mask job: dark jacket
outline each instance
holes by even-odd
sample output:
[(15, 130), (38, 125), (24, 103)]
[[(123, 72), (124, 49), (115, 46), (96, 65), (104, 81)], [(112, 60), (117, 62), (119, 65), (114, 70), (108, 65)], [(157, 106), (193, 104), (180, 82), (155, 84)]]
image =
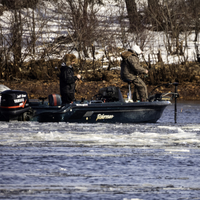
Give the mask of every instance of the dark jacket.
[(78, 77), (74, 76), (74, 72), (72, 67), (70, 66), (68, 66), (64, 63), (62, 63), (61, 67), (60, 71), (61, 69), (60, 76), (60, 91), (61, 95), (63, 95), (67, 93), (74, 93), (75, 91), (75, 81), (78, 79), (76, 78)]
[(124, 80), (132, 80), (136, 79), (137, 75), (146, 73), (146, 69), (140, 66), (139, 59), (136, 53), (130, 50), (127, 51), (122, 53), (121, 56), (123, 60), (122, 59), (121, 66), (121, 79)]

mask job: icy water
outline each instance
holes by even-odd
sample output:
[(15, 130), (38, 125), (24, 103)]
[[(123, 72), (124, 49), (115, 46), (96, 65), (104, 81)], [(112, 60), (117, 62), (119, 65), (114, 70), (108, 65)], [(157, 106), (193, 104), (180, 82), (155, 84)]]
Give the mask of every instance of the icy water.
[(62, 199), (83, 200), (87, 199), (102, 200), (112, 199), (115, 200), (127, 200), (178, 199), (182, 200), (187, 199), (200, 199), (200, 102), (178, 103), (177, 123), (174, 125), (174, 106), (168, 106), (164, 112), (162, 117), (156, 124), (79, 124), (57, 123), (8, 122), (0, 122), (0, 199), (15, 199), (26, 200), (39, 199), (58, 200)]

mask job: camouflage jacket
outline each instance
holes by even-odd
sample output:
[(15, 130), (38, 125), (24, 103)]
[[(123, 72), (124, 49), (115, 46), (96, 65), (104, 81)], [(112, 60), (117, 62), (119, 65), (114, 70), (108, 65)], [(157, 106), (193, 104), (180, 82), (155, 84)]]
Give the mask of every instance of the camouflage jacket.
[(132, 80), (136, 79), (137, 75), (146, 73), (146, 69), (140, 66), (139, 59), (136, 53), (131, 51), (126, 51), (121, 54), (122, 59), (121, 66), (121, 79), (124, 80)]

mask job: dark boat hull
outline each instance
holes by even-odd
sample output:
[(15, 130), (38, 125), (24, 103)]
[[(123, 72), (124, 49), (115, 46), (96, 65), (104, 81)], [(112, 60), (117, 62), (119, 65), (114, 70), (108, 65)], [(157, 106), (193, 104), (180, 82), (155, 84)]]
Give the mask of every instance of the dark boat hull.
[(166, 106), (172, 104), (168, 101), (157, 101), (153, 102), (129, 103), (121, 102), (99, 103), (85, 103), (81, 104), (79, 103), (75, 103), (60, 107), (58, 106), (51, 106), (45, 105), (31, 106), (34, 114), (30, 118), (31, 121), (48, 122), (66, 122), (89, 123), (155, 123), (161, 116)]
[(76, 101), (70, 104), (62, 105), (60, 95), (54, 94), (48, 96), (48, 101), (43, 101), (47, 98), (39, 98), (39, 100), (33, 101), (35, 100), (29, 101), (27, 93), (23, 91), (13, 90), (7, 90), (1, 93), (2, 95), (0, 110), (0, 121), (8, 121), (12, 120), (25, 121), (51, 122), (94, 123), (155, 123), (161, 116), (166, 106), (170, 105), (171, 101), (163, 100), (161, 92), (158, 94), (150, 98), (148, 102), (130, 102), (130, 99), (128, 102), (123, 99), (121, 92), (119, 88), (113, 87), (101, 88), (98, 95), (95, 95), (96, 100), (90, 100), (90, 101), (82, 99), (81, 101)]

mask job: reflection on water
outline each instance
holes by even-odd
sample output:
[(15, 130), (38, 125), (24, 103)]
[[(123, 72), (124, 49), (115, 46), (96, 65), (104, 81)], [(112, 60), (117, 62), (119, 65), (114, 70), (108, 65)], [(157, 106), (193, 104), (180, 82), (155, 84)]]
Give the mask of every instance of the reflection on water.
[(174, 109), (173, 105), (168, 107), (164, 112), (162, 118), (155, 124), (79, 124), (57, 123), (17, 122), (6, 123), (0, 121), (0, 199), (96, 199), (119, 199), (123, 200), (138, 199), (200, 199), (200, 174), (199, 170), (200, 164), (200, 125), (199, 104), (191, 104), (179, 103), (178, 107), (177, 124), (174, 124)]

